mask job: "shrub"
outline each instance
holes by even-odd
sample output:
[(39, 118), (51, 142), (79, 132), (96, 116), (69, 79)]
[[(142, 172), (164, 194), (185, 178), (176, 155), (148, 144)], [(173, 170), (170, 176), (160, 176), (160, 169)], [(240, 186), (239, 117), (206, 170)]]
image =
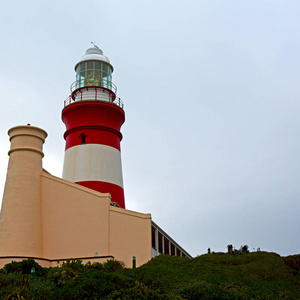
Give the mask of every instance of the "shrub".
[(3, 269), (5, 273), (14, 273), (31, 274), (31, 271), (33, 267), (35, 269), (35, 273), (37, 276), (41, 276), (45, 275), (46, 271), (47, 270), (42, 267), (32, 259), (30, 258), (31, 259), (23, 260), (20, 262), (12, 261), (12, 262), (5, 265)]
[(299, 254), (297, 255), (292, 255), (285, 257), (283, 257), (283, 260), (285, 264), (293, 269), (298, 272), (300, 269), (300, 256)]
[(123, 269), (125, 267), (124, 263), (116, 260), (110, 259), (112, 260), (108, 260), (104, 263), (103, 267), (104, 265), (104, 270), (108, 272), (114, 272), (120, 269)]
[(249, 253), (249, 252), (248, 248), (249, 249), (248, 245), (244, 245), (240, 247), (240, 251), (245, 254)]

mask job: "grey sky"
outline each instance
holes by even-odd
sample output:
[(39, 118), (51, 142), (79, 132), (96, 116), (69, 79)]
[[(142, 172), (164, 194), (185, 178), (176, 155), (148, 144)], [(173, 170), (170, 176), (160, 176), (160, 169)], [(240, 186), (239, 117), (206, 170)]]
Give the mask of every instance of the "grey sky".
[(152, 213), (153, 220), (193, 255), (204, 254), (209, 246), (213, 251), (225, 251), (229, 243), (238, 248), (242, 245), (286, 255), (300, 252), (299, 200), (300, 192), (299, 132), (300, 86), (300, 2), (283, 0), (213, 1), (95, 1), (18, 1), (2, 4), (0, 15), (1, 48), (0, 53), (0, 80), (2, 108), (0, 112), (0, 193), (4, 187), (9, 145), (7, 131), (10, 127), (28, 123), (45, 129), (49, 134), (44, 147), (44, 167), (54, 175), (61, 176), (64, 151), (64, 128), (61, 118), (63, 102), (69, 94), (69, 87), (75, 79), (74, 67), (92, 41), (96, 42), (114, 66), (113, 81), (118, 86), (118, 93), (125, 105), (126, 121), (123, 127), (122, 156), (126, 203), (128, 209)]

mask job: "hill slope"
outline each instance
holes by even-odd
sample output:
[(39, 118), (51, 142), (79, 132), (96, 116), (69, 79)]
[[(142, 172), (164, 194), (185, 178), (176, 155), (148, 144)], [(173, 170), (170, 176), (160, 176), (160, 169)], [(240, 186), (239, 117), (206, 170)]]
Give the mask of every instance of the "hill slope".
[[(300, 281), (299, 270), (294, 269), (285, 264), (285, 259), (274, 253), (259, 252), (238, 255), (218, 254), (207, 254), (191, 259), (177, 257), (163, 256), (157, 257), (138, 269), (133, 271), (129, 270), (123, 270), (123, 272), (128, 272), (126, 276), (132, 276), (141, 281), (148, 286), (159, 288), (163, 292), (170, 295), (180, 295), (184, 298), (191, 299), (250, 299), (254, 298), (259, 299), (300, 299)], [(300, 259), (299, 255), (293, 258), (289, 256), (289, 260), (295, 264), (298, 257), (298, 266)]]
[[(274, 253), (259, 252), (245, 254), (231, 255), (222, 253), (202, 255), (192, 259), (162, 255), (154, 258), (146, 264), (136, 269), (123, 268), (121, 263), (111, 260), (103, 265), (98, 263), (84, 265), (78, 260), (69, 261), (60, 267), (44, 269), (32, 260), (9, 264), (0, 270), (0, 299), (156, 299), (300, 299), (300, 277), (299, 273), (300, 255), (291, 256), (284, 258)], [(36, 276), (29, 275), (32, 267), (36, 269)]]

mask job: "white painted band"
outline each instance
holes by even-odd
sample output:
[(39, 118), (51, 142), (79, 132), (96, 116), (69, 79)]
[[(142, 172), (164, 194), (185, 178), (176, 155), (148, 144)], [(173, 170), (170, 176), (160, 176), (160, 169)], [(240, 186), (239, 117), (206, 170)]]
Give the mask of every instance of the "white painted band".
[(71, 147), (65, 151), (65, 153), (62, 178), (72, 182), (89, 181), (99, 181), (111, 183), (118, 185), (123, 188), (121, 156), (120, 151), (110, 146), (94, 144), (83, 144), (81, 145)]
[(78, 91), (75, 97), (75, 101), (95, 101), (99, 100), (101, 101), (112, 102), (111, 95), (108, 91), (103, 91), (99, 88), (90, 87), (89, 90), (82, 90)]

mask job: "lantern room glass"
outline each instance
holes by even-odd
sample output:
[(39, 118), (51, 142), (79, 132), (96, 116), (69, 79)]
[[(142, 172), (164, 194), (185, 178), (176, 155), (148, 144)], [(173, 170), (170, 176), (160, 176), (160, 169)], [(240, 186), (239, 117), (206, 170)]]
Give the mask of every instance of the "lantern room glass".
[(86, 61), (81, 63), (77, 66), (76, 73), (76, 79), (77, 85), (76, 83), (77, 88), (83, 87), (86, 86), (99, 86), (107, 88), (111, 90), (112, 88), (112, 81), (111, 83), (112, 78), (111, 73), (112, 75), (112, 69), (107, 63), (100, 61), (94, 61), (90, 60), (92, 61)]

